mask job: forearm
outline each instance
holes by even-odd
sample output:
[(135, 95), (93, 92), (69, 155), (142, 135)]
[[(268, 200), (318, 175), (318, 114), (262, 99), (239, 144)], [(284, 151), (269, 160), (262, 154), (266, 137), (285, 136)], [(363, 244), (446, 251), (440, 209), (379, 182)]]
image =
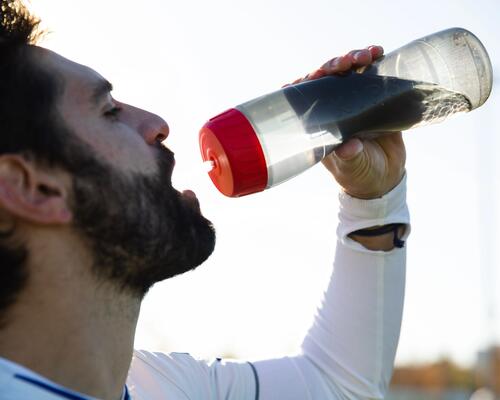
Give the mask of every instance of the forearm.
[(406, 254), (404, 249), (376, 253), (360, 252), (339, 243), (337, 249), (333, 275), (322, 305), (310, 330), (303, 343), (303, 353), (342, 394), (353, 396), (358, 399), (383, 397), (390, 379), (399, 336), (403, 304), (405, 271), (404, 266)]
[[(348, 235), (352, 232), (361, 229), (393, 223), (408, 224), (408, 213), (405, 201), (405, 180), (395, 190), (384, 198), (371, 201), (362, 201), (341, 194), (340, 224), (337, 231), (339, 238), (331, 281), (313, 325), (303, 343), (303, 355), (284, 359), (263, 361), (255, 364), (261, 383), (261, 400), (276, 398), (287, 399), (319, 399), (328, 398), (337, 399), (350, 398), (355, 399), (382, 398), (390, 379), (399, 336), (403, 305), (406, 255), (404, 248), (395, 248), (389, 251), (383, 251), (393, 247), (393, 239), (390, 235), (375, 245), (382, 245), (379, 251), (371, 251)], [(290, 384), (276, 384), (286, 378)]]
[(305, 355), (309, 358), (328, 376), (339, 383), (344, 389), (363, 397), (382, 397), (391, 376), (399, 335), (403, 308), (406, 254), (405, 248), (394, 248), (394, 233), (371, 238), (361, 237), (351, 234), (359, 230), (395, 223), (403, 224), (397, 235), (405, 240), (410, 230), (404, 225), (409, 223), (409, 216), (405, 200), (406, 188), (406, 177), (402, 182), (391, 192), (382, 198), (368, 201), (356, 199), (343, 194), (341, 198), (340, 224), (337, 231), (339, 238), (331, 281), (314, 324), (304, 342), (303, 349)]

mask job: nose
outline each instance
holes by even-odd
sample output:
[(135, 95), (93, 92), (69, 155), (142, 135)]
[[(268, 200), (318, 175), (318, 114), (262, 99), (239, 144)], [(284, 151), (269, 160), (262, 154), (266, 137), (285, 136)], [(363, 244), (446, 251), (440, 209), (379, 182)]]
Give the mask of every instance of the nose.
[(169, 127), (166, 121), (157, 115), (147, 111), (131, 106), (129, 106), (133, 114), (135, 114), (136, 124), (137, 130), (147, 143), (153, 145), (166, 139), (169, 134)]
[(158, 143), (164, 141), (168, 137), (169, 133), (169, 127), (166, 121), (160, 117), (154, 114), (147, 112), (148, 116), (141, 122), (138, 129), (140, 133), (148, 144), (152, 144)]

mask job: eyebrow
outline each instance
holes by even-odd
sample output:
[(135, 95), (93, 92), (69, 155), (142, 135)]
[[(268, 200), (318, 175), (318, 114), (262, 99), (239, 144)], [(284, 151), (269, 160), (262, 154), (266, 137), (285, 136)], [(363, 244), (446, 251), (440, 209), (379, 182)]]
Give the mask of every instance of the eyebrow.
[(94, 86), (93, 90), (92, 91), (91, 100), (93, 104), (97, 105), (102, 97), (106, 96), (109, 93), (113, 90), (113, 88), (112, 84), (108, 81), (104, 79), (102, 79), (97, 82)]

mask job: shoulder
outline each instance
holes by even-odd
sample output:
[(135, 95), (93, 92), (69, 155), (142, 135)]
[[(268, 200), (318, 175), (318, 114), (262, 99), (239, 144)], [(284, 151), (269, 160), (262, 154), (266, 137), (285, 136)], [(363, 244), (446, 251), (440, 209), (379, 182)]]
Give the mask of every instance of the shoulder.
[(54, 400), (72, 398), (84, 398), (80, 395), (54, 383), (34, 373), (27, 369), (7, 360), (0, 358), (0, 400), (7, 400), (33, 399), (42, 400)]
[(151, 400), (163, 398), (180, 399), (214, 399), (218, 398), (254, 400), (255, 396), (256, 385), (253, 370), (250, 364), (216, 359), (212, 361), (199, 360), (186, 353), (162, 353), (142, 351), (134, 351), (132, 362), (127, 382), (128, 387), (134, 399), (147, 399)]

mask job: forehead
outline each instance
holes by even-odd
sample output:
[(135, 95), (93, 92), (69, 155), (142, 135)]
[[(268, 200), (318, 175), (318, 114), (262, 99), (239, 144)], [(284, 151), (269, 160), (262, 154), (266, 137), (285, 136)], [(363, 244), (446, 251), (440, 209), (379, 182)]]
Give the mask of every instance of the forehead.
[(63, 97), (71, 97), (73, 100), (84, 99), (88, 102), (88, 96), (91, 95), (96, 86), (103, 82), (104, 78), (94, 70), (86, 66), (70, 60), (52, 51), (38, 47), (34, 48), (36, 58), (39, 62), (59, 79), (64, 83), (64, 92)]

